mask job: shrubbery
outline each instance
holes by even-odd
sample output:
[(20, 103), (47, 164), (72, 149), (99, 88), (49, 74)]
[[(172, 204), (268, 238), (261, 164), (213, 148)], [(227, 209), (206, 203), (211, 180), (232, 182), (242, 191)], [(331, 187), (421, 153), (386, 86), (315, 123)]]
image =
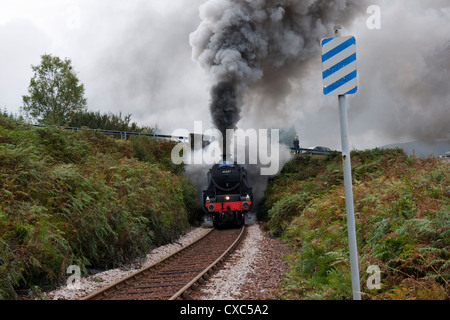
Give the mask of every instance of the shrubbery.
[(127, 141), (115, 140), (111, 137), (90, 131), (70, 132), (54, 128), (36, 128), (24, 125), (16, 125), (13, 120), (0, 117), (0, 298), (15, 298), (14, 288), (18, 286), (28, 287), (32, 285), (55, 284), (64, 276), (67, 266), (77, 264), (84, 270), (88, 267), (102, 268), (118, 266), (134, 258), (145, 255), (151, 247), (173, 241), (189, 223), (197, 222), (198, 207), (192, 199), (197, 199), (196, 191), (188, 179), (179, 175), (182, 169), (170, 165), (170, 152), (174, 143), (152, 139)]
[(131, 113), (124, 116), (119, 112), (119, 114), (106, 113), (102, 114), (98, 111), (97, 112), (87, 111), (79, 111), (71, 114), (68, 122), (60, 125), (65, 125), (69, 127), (87, 127), (92, 129), (111, 130), (123, 131), (130, 132), (153, 133), (155, 129), (148, 127), (139, 127), (136, 122), (131, 122)]
[[(448, 164), (437, 159), (420, 159), (407, 157), (401, 150), (376, 150), (352, 152), (353, 185), (362, 292), (365, 299), (450, 299), (449, 287), (450, 203), (450, 172)], [(265, 215), (268, 220), (267, 226), (273, 234), (282, 236), (293, 248), (288, 260), (292, 269), (285, 279), (285, 287), (281, 295), (287, 299), (350, 299), (352, 295), (346, 223), (346, 213), (341, 160), (339, 156), (334, 155), (325, 158), (315, 157), (297, 157), (285, 166), (281, 175), (274, 179), (266, 192)], [(382, 268), (381, 290), (369, 290), (365, 283), (370, 275), (365, 272), (371, 264)]]

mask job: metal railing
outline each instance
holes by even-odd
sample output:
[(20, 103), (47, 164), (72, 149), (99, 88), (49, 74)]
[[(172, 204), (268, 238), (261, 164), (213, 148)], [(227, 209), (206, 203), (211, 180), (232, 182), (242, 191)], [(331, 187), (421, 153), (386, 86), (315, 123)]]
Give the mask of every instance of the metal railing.
[[(299, 148), (300, 154), (318, 155), (327, 155), (331, 152), (320, 151), (313, 149)], [(295, 154), (295, 148), (289, 148), (291, 149), (291, 153)]]
[(120, 139), (126, 140), (132, 136), (144, 136), (152, 138), (156, 138), (167, 139), (186, 143), (189, 141), (189, 137), (157, 134), (144, 133), (112, 130), (97, 129), (93, 129), (85, 127), (84, 128), (74, 127), (57, 126), (49, 125), (36, 124), (32, 124), (33, 126), (38, 127), (48, 127), (57, 128), (65, 130), (78, 131), (90, 131), (103, 133), (111, 135), (120, 136)]

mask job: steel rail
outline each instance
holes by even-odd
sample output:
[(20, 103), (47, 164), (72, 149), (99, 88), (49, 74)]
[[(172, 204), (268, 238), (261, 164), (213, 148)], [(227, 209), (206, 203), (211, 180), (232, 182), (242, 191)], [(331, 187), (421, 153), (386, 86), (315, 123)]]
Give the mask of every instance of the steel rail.
[(235, 249), (242, 239), (244, 235), (245, 231), (245, 226), (242, 226), (241, 231), (239, 235), (236, 240), (232, 243), (224, 253), (206, 268), (201, 272), (192, 280), (171, 297), (169, 300), (175, 300), (182, 297), (187, 299), (186, 292), (195, 286), (199, 282), (205, 281), (207, 276), (213, 268), (220, 264), (226, 256), (231, 253), (231, 251)]
[(122, 284), (126, 285), (126, 282), (133, 279), (136, 280), (138, 276), (157, 268), (157, 267), (162, 265), (172, 259), (179, 254), (197, 243), (211, 233), (215, 229), (213, 228), (200, 238), (190, 244), (189, 245), (178, 250), (174, 253), (159, 261), (158, 261), (147, 267), (137, 271), (134, 273), (108, 286), (103, 288), (84, 297), (79, 300), (93, 300), (98, 297), (102, 295), (106, 296), (107, 292)]

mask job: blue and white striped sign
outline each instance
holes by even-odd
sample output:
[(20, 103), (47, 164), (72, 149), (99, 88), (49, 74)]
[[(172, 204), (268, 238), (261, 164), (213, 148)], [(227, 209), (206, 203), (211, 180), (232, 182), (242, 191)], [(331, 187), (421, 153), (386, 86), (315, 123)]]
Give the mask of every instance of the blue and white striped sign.
[(323, 39), (321, 42), (322, 48), (322, 59), (324, 88), (323, 90), (325, 95), (331, 94), (336, 95), (340, 95), (355, 94), (357, 91), (357, 77), (356, 54), (356, 42), (355, 37), (351, 36), (346, 37), (340, 37)]

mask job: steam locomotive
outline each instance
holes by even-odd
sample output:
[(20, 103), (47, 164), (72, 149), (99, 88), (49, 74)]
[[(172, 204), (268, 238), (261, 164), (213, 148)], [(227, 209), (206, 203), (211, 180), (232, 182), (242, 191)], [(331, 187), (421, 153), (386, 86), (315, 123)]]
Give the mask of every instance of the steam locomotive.
[(214, 228), (226, 224), (233, 224), (241, 227), (245, 222), (245, 216), (251, 210), (253, 197), (252, 188), (248, 187), (247, 172), (244, 167), (229, 161), (225, 161), (214, 165), (207, 174), (208, 186), (206, 190), (203, 190), (203, 206), (212, 219)]

